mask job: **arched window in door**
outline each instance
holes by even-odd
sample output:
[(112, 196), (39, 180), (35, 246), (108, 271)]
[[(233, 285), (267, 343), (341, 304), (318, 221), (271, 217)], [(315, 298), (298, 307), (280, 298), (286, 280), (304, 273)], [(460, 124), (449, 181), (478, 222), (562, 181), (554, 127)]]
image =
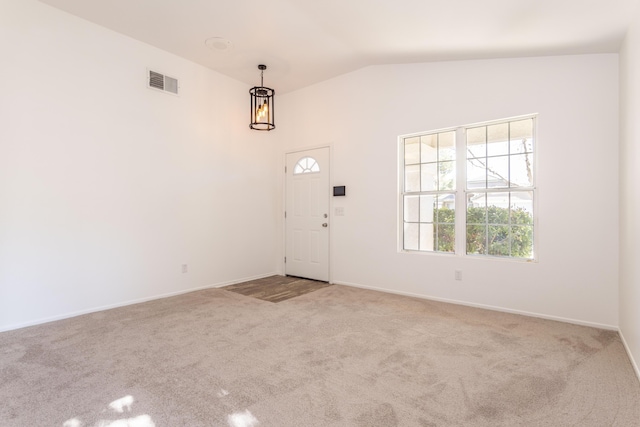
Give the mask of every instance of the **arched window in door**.
[(295, 175), (299, 174), (312, 173), (320, 172), (320, 168), (317, 162), (314, 158), (310, 157), (304, 157), (298, 161), (294, 168), (293, 174)]

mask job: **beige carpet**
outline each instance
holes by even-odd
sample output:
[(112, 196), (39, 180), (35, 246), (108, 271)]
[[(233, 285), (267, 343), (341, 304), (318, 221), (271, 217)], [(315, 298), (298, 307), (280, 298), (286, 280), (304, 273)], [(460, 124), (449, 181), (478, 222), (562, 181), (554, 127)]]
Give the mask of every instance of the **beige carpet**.
[(207, 290), (0, 334), (0, 427), (60, 426), (143, 427), (158, 426), (531, 426), (640, 426), (640, 386), (617, 334), (613, 332), (339, 286), (332, 286), (276, 304), (218, 289)]

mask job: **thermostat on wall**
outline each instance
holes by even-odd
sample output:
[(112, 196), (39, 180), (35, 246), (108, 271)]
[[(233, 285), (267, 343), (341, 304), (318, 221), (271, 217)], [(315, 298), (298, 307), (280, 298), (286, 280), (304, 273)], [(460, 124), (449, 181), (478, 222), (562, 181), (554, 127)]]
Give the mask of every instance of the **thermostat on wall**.
[(333, 196), (345, 196), (346, 194), (346, 186), (334, 186), (333, 189)]

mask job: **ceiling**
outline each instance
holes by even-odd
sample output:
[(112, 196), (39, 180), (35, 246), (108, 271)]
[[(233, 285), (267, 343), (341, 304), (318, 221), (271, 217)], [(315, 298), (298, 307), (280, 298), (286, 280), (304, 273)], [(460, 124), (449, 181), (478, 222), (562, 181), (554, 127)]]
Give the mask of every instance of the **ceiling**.
[[(617, 52), (639, 0), (262, 0), (39, 0), (95, 23), (198, 63), (249, 85), (259, 84), (258, 64), (267, 64), (263, 83), (281, 94), (307, 86), (368, 65), (474, 59)], [(215, 37), (214, 48), (208, 47), (205, 41)]]

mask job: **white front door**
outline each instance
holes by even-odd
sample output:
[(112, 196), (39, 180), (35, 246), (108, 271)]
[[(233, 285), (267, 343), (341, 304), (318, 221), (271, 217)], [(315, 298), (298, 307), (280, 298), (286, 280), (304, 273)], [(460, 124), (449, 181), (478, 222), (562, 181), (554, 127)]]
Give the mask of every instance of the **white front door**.
[(329, 147), (286, 154), (286, 191), (285, 224), (286, 241), (285, 256), (285, 273), (289, 275), (324, 281), (329, 281)]

